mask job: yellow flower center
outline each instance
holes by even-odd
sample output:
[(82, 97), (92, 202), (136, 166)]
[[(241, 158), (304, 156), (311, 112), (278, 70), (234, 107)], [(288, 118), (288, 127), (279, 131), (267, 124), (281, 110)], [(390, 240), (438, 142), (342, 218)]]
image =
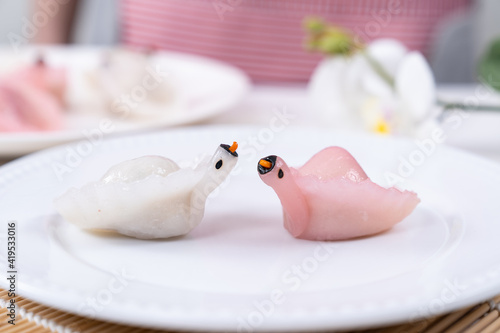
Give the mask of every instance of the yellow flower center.
[(385, 120), (380, 118), (377, 121), (374, 128), (374, 131), (379, 134), (388, 134), (391, 132), (390, 127), (390, 126)]

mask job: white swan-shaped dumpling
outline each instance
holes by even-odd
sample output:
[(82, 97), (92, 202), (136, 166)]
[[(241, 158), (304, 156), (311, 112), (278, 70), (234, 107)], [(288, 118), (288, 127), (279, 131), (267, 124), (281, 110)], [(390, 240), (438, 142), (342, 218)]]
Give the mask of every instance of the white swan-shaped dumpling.
[(232, 146), (221, 144), (211, 159), (200, 163), (194, 168), (181, 168), (172, 160), (159, 156), (146, 156), (120, 163), (110, 168), (99, 181), (87, 184), (80, 189), (72, 188), (54, 201), (55, 208), (65, 220), (85, 229), (111, 230), (126, 235), (142, 239), (165, 238), (183, 235), (188, 233), (199, 224), (204, 214), (206, 197), (224, 181), (236, 164), (238, 155), (236, 151), (237, 144), (233, 142)]

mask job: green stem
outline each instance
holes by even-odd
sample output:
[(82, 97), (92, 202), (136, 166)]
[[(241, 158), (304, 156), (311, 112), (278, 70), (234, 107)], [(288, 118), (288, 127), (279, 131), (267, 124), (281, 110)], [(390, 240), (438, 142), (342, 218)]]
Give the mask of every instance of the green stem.
[(395, 84), (394, 79), (377, 60), (370, 55), (366, 50), (359, 51), (364, 57), (373, 69), (390, 87), (394, 89), (395, 88)]

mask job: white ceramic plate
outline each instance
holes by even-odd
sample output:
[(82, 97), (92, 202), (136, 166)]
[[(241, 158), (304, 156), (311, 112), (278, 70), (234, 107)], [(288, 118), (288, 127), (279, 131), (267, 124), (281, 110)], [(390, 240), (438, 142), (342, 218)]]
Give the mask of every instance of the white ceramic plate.
[[(228, 110), (239, 102), (248, 91), (250, 86), (248, 77), (240, 70), (229, 65), (210, 59), (192, 55), (169, 52), (158, 52), (152, 56), (151, 65), (153, 69), (157, 64), (161, 70), (168, 73), (168, 78), (182, 99), (182, 103), (174, 113), (165, 113), (166, 116), (151, 118), (140, 121), (118, 117), (112, 118), (114, 126), (112, 134), (193, 123), (198, 122)], [(83, 130), (99, 128), (100, 121), (110, 116), (93, 110), (83, 113), (68, 112), (65, 120), (67, 128), (60, 131), (20, 133), (0, 133), (0, 156), (19, 156), (51, 146), (85, 138)], [(109, 49), (90, 47), (72, 47), (68, 48), (52, 47), (22, 49), (22, 53), (13, 53), (10, 48), (0, 49), (0, 58), (4, 63), (0, 64), (0, 71), (6, 72), (20, 62), (29, 63), (40, 53), (44, 55), (44, 59), (51, 65), (69, 67), (73, 72), (95, 67), (102, 61), (102, 52), (109, 52)], [(76, 88), (72, 91), (77, 91), (84, 88)]]
[[(397, 172), (403, 158), (418, 162), (415, 143), (373, 136), (291, 128), (273, 132), (270, 128), (220, 127), (202, 127), (112, 139), (94, 147), (89, 154), (71, 167), (71, 172), (57, 175), (54, 167), (65, 162), (83, 143), (49, 149), (15, 161), (0, 168), (0, 185), (1, 239), (5, 242), (8, 221), (17, 221), (18, 250), (17, 254), (18, 292), (25, 297), (72, 312), (123, 323), (165, 328), (243, 331), (343, 329), (383, 325), (442, 313), (484, 300), (500, 292), (500, 232), (498, 199), (500, 192), (500, 167), (488, 161), (446, 146), (436, 147), (404, 181), (404, 187), (416, 191), (423, 201), (409, 217), (389, 231), (372, 237), (339, 242), (322, 243), (293, 239), (282, 226), (281, 206), (273, 191), (260, 181), (256, 168), (258, 158), (277, 153), (292, 165), (300, 165), (321, 148), (331, 145), (344, 146), (355, 156), (373, 181), (386, 185), (386, 172)], [(123, 160), (149, 154), (166, 155), (184, 165), (203, 154), (212, 154), (221, 142), (228, 143), (233, 140), (240, 142), (238, 165), (229, 179), (208, 200), (204, 219), (199, 227), (187, 236), (173, 239), (150, 241), (85, 232), (62, 220), (53, 209), (51, 200), (72, 186), (80, 186), (99, 177), (112, 165)], [(6, 252), (4, 246), (0, 251), (0, 286), (6, 287)]]

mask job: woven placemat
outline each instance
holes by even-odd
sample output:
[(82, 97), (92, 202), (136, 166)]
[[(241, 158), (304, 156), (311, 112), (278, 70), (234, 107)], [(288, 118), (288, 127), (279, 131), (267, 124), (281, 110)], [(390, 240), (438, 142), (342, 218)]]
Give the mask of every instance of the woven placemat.
[[(152, 332), (174, 332), (161, 330), (144, 329), (91, 319), (72, 314), (46, 306), (19, 296), (15, 297), (18, 308), (16, 314), (16, 325), (7, 324), (8, 314), (6, 306), (9, 299), (7, 291), (0, 289), (0, 332), (46, 333), (55, 332), (66, 333), (75, 332), (89, 333), (93, 332), (106, 333), (123, 333), (136, 332), (141, 333)], [(445, 332), (450, 333), (500, 333), (500, 294), (492, 300), (439, 317), (422, 320), (417, 322), (382, 328), (366, 330), (362, 332), (381, 333), (416, 333), (420, 332), (433, 333)]]

